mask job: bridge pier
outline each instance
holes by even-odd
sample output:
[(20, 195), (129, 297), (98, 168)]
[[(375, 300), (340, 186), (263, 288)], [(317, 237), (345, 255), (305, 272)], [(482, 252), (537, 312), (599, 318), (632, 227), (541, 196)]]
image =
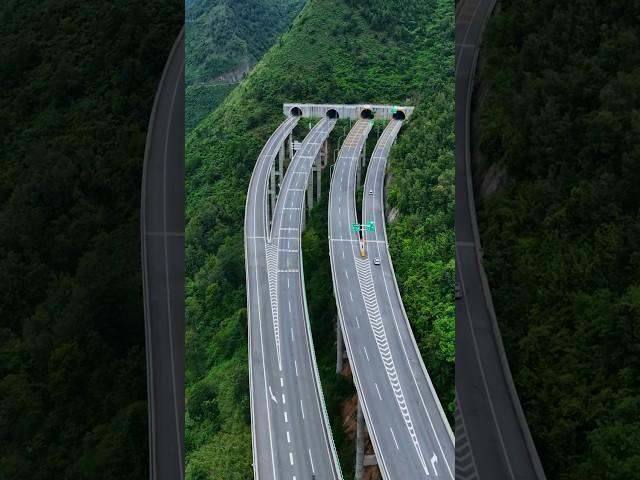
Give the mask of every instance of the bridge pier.
[(337, 341), (336, 368), (336, 374), (341, 374), (343, 367), (343, 363), (345, 350), (344, 349), (344, 342), (341, 329), (340, 321), (338, 320), (336, 321)]
[(284, 141), (280, 148), (279, 154), (278, 171), (278, 192), (280, 191), (282, 186), (284, 175), (285, 152), (285, 148), (286, 140)]
[(364, 420), (362, 412), (361, 405), (358, 398), (357, 409), (356, 441), (356, 455), (355, 476), (355, 480), (361, 480), (364, 472)]
[(375, 454), (365, 454), (364, 441), (365, 443), (366, 425), (362, 411), (361, 404), (358, 397), (357, 410), (356, 439), (356, 453), (355, 480), (362, 480), (364, 473), (364, 468), (370, 466), (374, 466), (378, 464)]
[(275, 211), (276, 197), (276, 168), (275, 163), (271, 165), (269, 178), (268, 185), (268, 195), (270, 203), (270, 213), (269, 218), (271, 223)]

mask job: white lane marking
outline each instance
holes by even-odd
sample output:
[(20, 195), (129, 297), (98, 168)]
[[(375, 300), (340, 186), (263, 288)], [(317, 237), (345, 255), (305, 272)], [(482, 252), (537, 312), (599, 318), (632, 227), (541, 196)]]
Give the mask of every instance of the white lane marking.
[(438, 458), (435, 452), (433, 452), (433, 455), (431, 459), (431, 463), (433, 468), (435, 472), (435, 476), (439, 476), (435, 465), (438, 461)]
[(276, 398), (272, 391), (270, 384), (269, 386), (269, 391), (271, 398), (276, 404), (278, 403)]
[(284, 413), (284, 419), (285, 423), (288, 423), (288, 418), (286, 410)]
[(395, 444), (397, 449), (399, 450), (399, 446), (396, 439), (395, 435), (391, 427), (390, 426), (390, 430)]
[(281, 376), (280, 380), (280, 384), (282, 388), (283, 386), (283, 379)]
[(402, 415), (407, 429), (410, 435), (424, 471), (428, 473), (427, 463), (421, 449), (402, 388), (396, 369), (379, 308), (373, 281), (370, 263), (366, 260), (355, 257), (355, 262), (356, 270), (360, 282), (361, 290), (370, 324), (375, 337), (376, 343), (398, 406)]
[(367, 359), (367, 361), (370, 361), (369, 358), (367, 351), (365, 346), (363, 346), (363, 348), (365, 355)]
[(291, 443), (290, 434), (289, 430), (288, 432), (287, 430), (286, 433), (288, 443)]
[(380, 400), (382, 400), (382, 399), (377, 383), (374, 383), (378, 395)]
[(352, 292), (351, 291), (349, 292), (351, 301), (353, 302), (354, 299), (353, 298)]
[(294, 463), (293, 456), (292, 452), (289, 452), (290, 465), (291, 464), (293, 467)]
[(315, 473), (315, 471), (312, 457), (310, 449), (308, 449), (309, 455), (312, 471), (312, 473)]
[(294, 253), (298, 253), (298, 250), (294, 249), (279, 249), (280, 252)]
[(360, 326), (357, 315), (356, 314), (355, 319), (356, 323), (358, 328), (360, 328)]
[(293, 343), (294, 341), (294, 336), (293, 329), (291, 326), (291, 337)]
[(290, 313), (292, 312), (290, 299), (288, 302), (288, 309)]
[(298, 374), (297, 362), (298, 361), (294, 360), (294, 364), (296, 376), (300, 376)]
[(304, 409), (302, 400), (300, 400), (300, 404), (301, 408), (302, 417), (304, 420), (305, 416), (304, 413)]
[(279, 310), (277, 301), (278, 281), (277, 269), (278, 265), (278, 249), (276, 244), (268, 244), (265, 246), (266, 250), (266, 258), (268, 282), (269, 293), (273, 327), (276, 350), (278, 360), (279, 370), (282, 371), (282, 364), (280, 344)]
[(339, 206), (338, 210), (338, 213), (341, 214), (341, 208)]
[(345, 275), (347, 279), (349, 278), (348, 274), (348, 270), (345, 270)]
[(285, 395), (286, 394), (282, 393), (282, 401), (283, 405), (286, 404)]
[(287, 288), (290, 288), (290, 280), (291, 279), (287, 278)]
[(345, 253), (343, 249), (342, 254), (342, 259), (345, 259)]

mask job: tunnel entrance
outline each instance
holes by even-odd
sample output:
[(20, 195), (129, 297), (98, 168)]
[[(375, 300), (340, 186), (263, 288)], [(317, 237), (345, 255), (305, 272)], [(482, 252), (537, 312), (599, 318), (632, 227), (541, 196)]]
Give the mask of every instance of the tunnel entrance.
[(326, 116), (331, 119), (338, 119), (339, 117), (339, 116), (338, 112), (334, 109), (330, 109), (326, 112)]
[(362, 119), (374, 119), (374, 115), (371, 109), (366, 108), (366, 109), (361, 110), (360, 115)]
[(293, 116), (302, 116), (302, 110), (298, 107), (293, 107), (292, 109), (291, 107), (290, 114)]
[(400, 110), (399, 110), (395, 112), (392, 117), (396, 120), (405, 120), (406, 117), (404, 112)]

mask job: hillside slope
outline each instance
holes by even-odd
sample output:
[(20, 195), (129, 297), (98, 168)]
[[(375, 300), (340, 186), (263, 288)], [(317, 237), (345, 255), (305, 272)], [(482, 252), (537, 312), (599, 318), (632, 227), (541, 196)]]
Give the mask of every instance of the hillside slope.
[[(446, 406), (453, 400), (453, 383), (453, 9), (450, 0), (430, 0), (353, 2), (346, 0), (311, 0), (281, 39), (222, 105), (196, 127), (187, 139), (187, 372), (187, 478), (249, 478), (251, 471), (245, 287), (242, 230), (246, 190), (257, 155), (275, 127), (282, 121), (281, 105), (284, 101), (409, 103), (418, 106), (414, 118), (408, 124), (392, 156), (392, 180), (388, 188), (391, 205), (399, 209), (399, 219), (388, 226), (394, 259), (407, 309), (436, 387)], [(335, 337), (311, 304), (313, 334), (320, 362), (335, 359)], [(338, 395), (346, 390), (324, 364), (320, 366), (324, 389)], [(307, 246), (326, 253), (326, 232), (316, 232), (304, 238)], [(330, 278), (328, 258), (317, 267), (318, 278)], [(333, 305), (329, 290), (322, 289), (327, 301), (309, 301), (317, 305)], [(333, 429), (340, 430), (340, 419), (332, 415)], [(214, 447), (225, 444), (224, 453)]]
[(640, 467), (640, 226), (640, 131), (638, 86), (640, 82), (640, 5), (636, 2), (606, 2), (596, 5), (586, 0), (567, 2), (516, 0), (505, 2), (490, 24), (483, 55), (488, 62), (480, 77), (490, 79), (491, 88), (481, 113), (481, 151), (485, 160), (507, 174), (498, 192), (482, 201), (479, 219), (487, 269), (495, 306), (516, 386), (548, 477), (561, 480), (600, 479), (618, 480), (638, 478)]
[(107, 480), (136, 480), (148, 477), (147, 391), (139, 229), (140, 186), (146, 133), (154, 96), (168, 53), (182, 25), (181, 2), (126, 0), (107, 2), (80, 2), (73, 0), (12, 0), (0, 3), (0, 83), (0, 123), (2, 127), (0, 189), (0, 353), (0, 478), (16, 480), (80, 479)]
[(305, 0), (251, 0), (240, 2), (232, 0), (191, 0), (185, 4), (186, 23), (185, 32), (185, 55), (186, 103), (185, 128), (188, 133), (204, 116), (214, 110), (237, 84), (273, 44), (277, 38), (288, 26), (304, 5)]

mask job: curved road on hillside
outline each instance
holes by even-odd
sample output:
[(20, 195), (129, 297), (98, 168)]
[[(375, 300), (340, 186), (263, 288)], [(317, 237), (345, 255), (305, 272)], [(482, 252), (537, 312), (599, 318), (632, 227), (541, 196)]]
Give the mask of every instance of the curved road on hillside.
[(488, 480), (498, 479), (531, 480), (546, 479), (544, 474), (515, 390), (501, 338), (482, 261), (481, 248), (477, 225), (471, 169), (470, 122), (471, 101), (479, 47), (483, 30), (494, 6), (496, 0), (465, 0), (457, 8), (456, 49), (456, 262), (457, 276), (463, 295), (456, 302), (456, 387), (461, 435), (458, 443), (456, 464), (457, 478)]
[(324, 405), (311, 337), (305, 295), (300, 246), (300, 230), (304, 208), (305, 192), (313, 161), (336, 121), (323, 118), (308, 134), (287, 170), (276, 205), (271, 232), (268, 227), (266, 197), (267, 181), (273, 163), (281, 145), (298, 122), (298, 117), (288, 117), (269, 139), (256, 164), (248, 192), (245, 217), (245, 251), (248, 298), (252, 428), (255, 479), (292, 480), (325, 479), (342, 479)]
[[(360, 257), (359, 234), (350, 228), (357, 221), (355, 197), (357, 165), (364, 143), (371, 128), (370, 120), (359, 120), (344, 141), (332, 178), (329, 209), (330, 252), (334, 285), (339, 317), (354, 379), (380, 469), (384, 479), (453, 478), (454, 464), (453, 436), (430, 382), (408, 324), (397, 288), (387, 247), (383, 215), (383, 183), (387, 156), (401, 126), (401, 121), (392, 120), (381, 137), (374, 151), (365, 183), (363, 204), (364, 223), (374, 220), (375, 232), (365, 234), (368, 256)], [(374, 265), (374, 258), (380, 258), (381, 265)]]
[(148, 398), (150, 479), (155, 480), (176, 480), (184, 477), (184, 221), (184, 31), (182, 29), (172, 49), (164, 69), (154, 102), (148, 130), (143, 168), (141, 199), (141, 239)]

